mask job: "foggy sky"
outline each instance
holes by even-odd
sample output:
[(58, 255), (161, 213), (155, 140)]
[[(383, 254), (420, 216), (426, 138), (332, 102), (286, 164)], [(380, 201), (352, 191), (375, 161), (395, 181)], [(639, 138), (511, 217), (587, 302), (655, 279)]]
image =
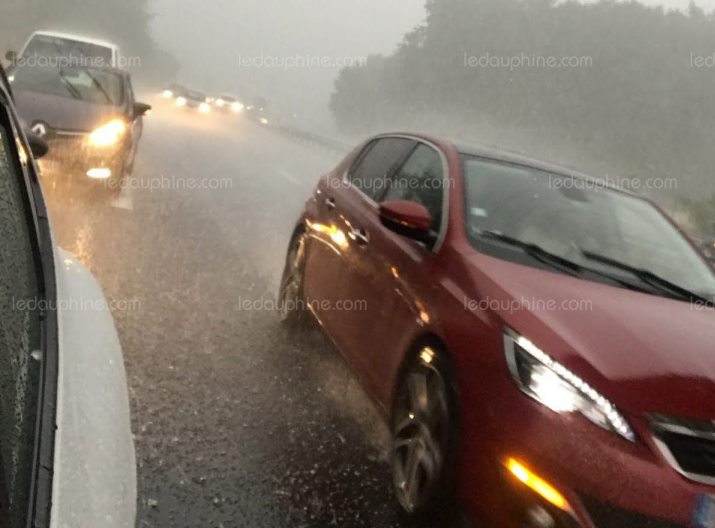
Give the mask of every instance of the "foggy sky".
[[(192, 0), (153, 0), (155, 38), (166, 50), (175, 54), (184, 65), (180, 81), (196, 85), (198, 89), (235, 92), (242, 97), (262, 95), (281, 102), (303, 118), (324, 122), (328, 116), (327, 105), (334, 79), (341, 68), (331, 65), (284, 69), (280, 67), (261, 67), (261, 63), (294, 61), (343, 60), (378, 53), (391, 53), (405, 34), (424, 20), (424, 0), (211, 0), (203, 3)], [(250, 68), (251, 62), (259, 64)]]
[[(234, 93), (245, 99), (261, 95), (279, 104), (282, 111), (299, 114), (301, 121), (321, 126), (330, 122), (327, 106), (335, 78), (340, 68), (337, 64), (284, 68), (288, 61), (334, 61), (354, 59), (377, 53), (388, 54), (394, 50), (406, 32), (419, 25), (425, 18), (424, 0), (211, 0), (200, 2), (193, 0), (152, 0), (154, 35), (159, 44), (181, 61), (182, 69), (178, 80), (204, 91)], [(644, 4), (686, 9), (691, 0), (641, 0)], [(697, 4), (709, 11), (715, 9), (715, 0), (696, 0)]]

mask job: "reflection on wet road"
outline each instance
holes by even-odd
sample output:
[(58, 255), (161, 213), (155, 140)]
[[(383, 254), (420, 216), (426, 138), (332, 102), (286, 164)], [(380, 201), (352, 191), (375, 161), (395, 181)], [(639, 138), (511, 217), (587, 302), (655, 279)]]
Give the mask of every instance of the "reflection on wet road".
[(112, 304), (128, 368), (139, 469), (139, 527), (176, 528), (253, 527), (404, 527), (391, 498), (384, 424), (341, 359), (316, 328), (294, 335), (279, 326), (276, 312), (256, 307), (256, 301), (273, 301), (292, 224), (320, 174), (334, 165), (339, 155), (296, 144), (248, 121), (224, 116), (190, 116), (159, 105), (147, 122), (135, 175), (119, 199), (109, 203), (60, 191), (50, 193), (49, 201), (57, 242), (90, 266)]

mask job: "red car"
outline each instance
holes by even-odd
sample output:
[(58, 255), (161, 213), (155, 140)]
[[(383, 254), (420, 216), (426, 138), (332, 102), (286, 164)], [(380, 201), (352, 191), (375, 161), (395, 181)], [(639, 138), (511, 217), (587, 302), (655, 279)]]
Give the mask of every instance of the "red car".
[(456, 145), (425, 136), (399, 134), (375, 137), (351, 153), (335, 170), (322, 177), (292, 236), (280, 293), (283, 319), (297, 321), (308, 308), (353, 367), (390, 422), (393, 439), (392, 464), (396, 497), (405, 511), (421, 518), (460, 504), (474, 523), (498, 528), (628, 528), (715, 527), (715, 275), (693, 243), (652, 203), (574, 172), (502, 152)]

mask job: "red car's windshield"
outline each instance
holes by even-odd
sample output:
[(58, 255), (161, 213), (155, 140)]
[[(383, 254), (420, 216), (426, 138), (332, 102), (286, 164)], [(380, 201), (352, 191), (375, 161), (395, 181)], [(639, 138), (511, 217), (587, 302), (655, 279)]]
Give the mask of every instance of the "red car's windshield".
[[(466, 157), (464, 161), (465, 172), (467, 228), (471, 238), (481, 250), (484, 233), (504, 235), (542, 248), (550, 253), (590, 268), (613, 267), (606, 259), (634, 268), (651, 272), (679, 286), (709, 297), (715, 295), (715, 277), (712, 271), (677, 229), (649, 202), (609, 188), (595, 181), (551, 174), (530, 168), (476, 158)], [(588, 255), (602, 257), (596, 261)]]

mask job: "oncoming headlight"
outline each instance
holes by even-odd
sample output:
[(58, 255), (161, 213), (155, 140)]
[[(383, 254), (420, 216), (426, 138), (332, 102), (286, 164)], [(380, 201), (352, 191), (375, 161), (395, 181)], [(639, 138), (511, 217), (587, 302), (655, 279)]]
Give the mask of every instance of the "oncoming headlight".
[(119, 142), (127, 130), (127, 126), (126, 122), (118, 118), (113, 120), (98, 128), (90, 134), (89, 139), (91, 145), (101, 147), (112, 146)]
[(506, 330), (504, 334), (504, 346), (510, 371), (519, 388), (527, 395), (557, 413), (580, 413), (595, 424), (605, 429), (616, 433), (632, 442), (636, 440), (636, 435), (627, 421), (614, 405), (584, 381), (546, 354), (527, 339), (511, 330)]

